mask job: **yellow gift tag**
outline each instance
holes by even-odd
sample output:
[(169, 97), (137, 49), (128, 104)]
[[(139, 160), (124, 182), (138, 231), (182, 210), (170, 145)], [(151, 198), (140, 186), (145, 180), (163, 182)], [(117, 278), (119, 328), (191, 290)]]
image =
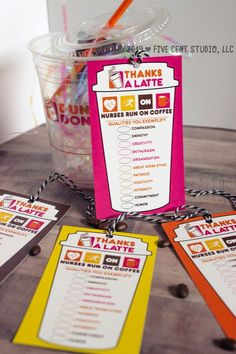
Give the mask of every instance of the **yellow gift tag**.
[(152, 236), (115, 232), (112, 238), (108, 238), (105, 231), (78, 227), (64, 226), (60, 233), (53, 251), (31, 303), (13, 341), (14, 343), (74, 352), (117, 354), (134, 354), (139, 353), (140, 349), (156, 254), (158, 237)]

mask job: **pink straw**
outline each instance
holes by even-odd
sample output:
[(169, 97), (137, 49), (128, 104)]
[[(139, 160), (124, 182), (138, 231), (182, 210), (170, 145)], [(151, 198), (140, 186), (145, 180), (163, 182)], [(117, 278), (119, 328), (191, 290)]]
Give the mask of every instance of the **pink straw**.
[(62, 4), (62, 12), (63, 22), (63, 26), (64, 32), (67, 32), (68, 30), (68, 22), (67, 9), (65, 4)]
[[(68, 19), (67, 8), (65, 4), (62, 4), (62, 8), (61, 6), (62, 11), (63, 25), (64, 33), (68, 31)], [(66, 136), (72, 137), (74, 136), (73, 132), (69, 132), (63, 124), (62, 122), (59, 122), (59, 124), (63, 131)], [(63, 61), (61, 68), (61, 76), (62, 82), (66, 76), (66, 67)], [(67, 92), (66, 94), (66, 85), (63, 85), (63, 95), (64, 105), (66, 109)]]

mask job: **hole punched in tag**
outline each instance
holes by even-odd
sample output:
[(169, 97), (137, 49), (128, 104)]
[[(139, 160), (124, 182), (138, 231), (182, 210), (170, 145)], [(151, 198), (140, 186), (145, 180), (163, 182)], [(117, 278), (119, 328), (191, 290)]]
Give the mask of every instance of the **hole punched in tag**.
[(129, 61), (129, 63), (136, 69), (138, 69), (140, 65), (143, 61), (144, 56), (145, 57), (149, 57), (149, 55), (146, 51), (142, 50), (137, 50), (130, 56)]

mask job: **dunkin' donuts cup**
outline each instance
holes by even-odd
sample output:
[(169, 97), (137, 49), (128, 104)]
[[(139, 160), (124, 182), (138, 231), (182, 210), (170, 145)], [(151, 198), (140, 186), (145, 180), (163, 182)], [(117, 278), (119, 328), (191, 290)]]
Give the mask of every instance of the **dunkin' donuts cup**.
[[(161, 30), (165, 27), (169, 18), (168, 14), (163, 9), (145, 8), (134, 8), (126, 11), (115, 27), (104, 30), (104, 25), (112, 14), (107, 14), (84, 22), (74, 32), (62, 33), (53, 33), (35, 38), (30, 42), (29, 47), (33, 54), (35, 64), (39, 78), (52, 154), (54, 167), (56, 171), (64, 173), (81, 186), (90, 187), (93, 181), (92, 172), (89, 107), (87, 85), (87, 61), (100, 59), (128, 57), (137, 46), (143, 46)], [(118, 90), (120, 84), (119, 75), (111, 70), (111, 81)], [(98, 39), (98, 33), (102, 33)]]
[(5, 208), (9, 208), (12, 204), (14, 202), (14, 198), (13, 200), (12, 196), (8, 195), (7, 196), (6, 195), (2, 201), (2, 206)]
[(86, 234), (82, 234), (80, 237), (80, 240), (81, 244), (85, 247), (90, 247), (91, 245), (91, 239), (89, 235), (87, 234), (89, 233), (84, 233)]
[[(68, 235), (67, 240), (61, 242), (62, 248), (44, 314), (39, 333), (39, 338), (47, 342), (65, 346), (81, 348), (90, 350), (115, 348), (120, 337), (141, 276), (147, 257), (151, 255), (147, 244), (140, 239), (113, 235), (112, 242), (114, 243), (109, 244), (110, 239), (99, 233), (90, 233), (91, 241), (90, 247), (86, 247), (80, 244), (84, 233), (79, 231), (75, 234)], [(115, 243), (132, 247), (133, 253), (113, 251)]]
[(115, 67), (113, 66), (109, 71), (109, 79), (111, 84), (111, 88), (112, 87), (119, 89), (122, 88), (122, 82), (119, 72), (115, 71)]
[[(113, 66), (107, 65), (97, 73), (97, 83), (92, 90), (96, 92), (104, 150), (108, 176), (109, 190), (111, 197), (112, 209), (120, 212), (133, 211), (148, 211), (163, 207), (169, 203), (170, 197), (171, 152), (172, 148), (174, 107), (175, 101), (175, 90), (179, 83), (174, 77), (174, 69), (161, 62), (144, 62), (137, 68), (129, 64), (125, 64)], [(111, 71), (116, 74), (116, 78), (111, 86)], [(151, 87), (142, 86), (143, 81), (150, 83)], [(117, 86), (118, 74), (122, 83)], [(158, 80), (162, 81), (158, 87)]]
[(188, 233), (189, 236), (192, 237), (199, 237), (203, 235), (202, 231), (196, 226), (191, 226), (190, 224), (186, 224), (185, 228)]

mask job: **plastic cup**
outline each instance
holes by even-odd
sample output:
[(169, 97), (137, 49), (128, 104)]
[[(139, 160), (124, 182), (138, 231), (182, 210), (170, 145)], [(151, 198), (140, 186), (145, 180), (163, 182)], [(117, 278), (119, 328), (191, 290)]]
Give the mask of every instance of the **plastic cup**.
[[(90, 134), (90, 123), (87, 81), (87, 61), (111, 58), (130, 57), (130, 51), (140, 46), (144, 46), (164, 28), (168, 21), (169, 17), (166, 11), (162, 9), (146, 8), (133, 8), (126, 11), (119, 22), (114, 28), (104, 31), (104, 25), (112, 14), (107, 14), (84, 22), (74, 32), (62, 33), (52, 33), (35, 38), (28, 45), (34, 56), (34, 60), (39, 79), (45, 112), (46, 120), (54, 167), (57, 172), (61, 172), (65, 174), (82, 187), (91, 187), (93, 181)], [(115, 87), (119, 88), (119, 77), (114, 72), (110, 77)]]

